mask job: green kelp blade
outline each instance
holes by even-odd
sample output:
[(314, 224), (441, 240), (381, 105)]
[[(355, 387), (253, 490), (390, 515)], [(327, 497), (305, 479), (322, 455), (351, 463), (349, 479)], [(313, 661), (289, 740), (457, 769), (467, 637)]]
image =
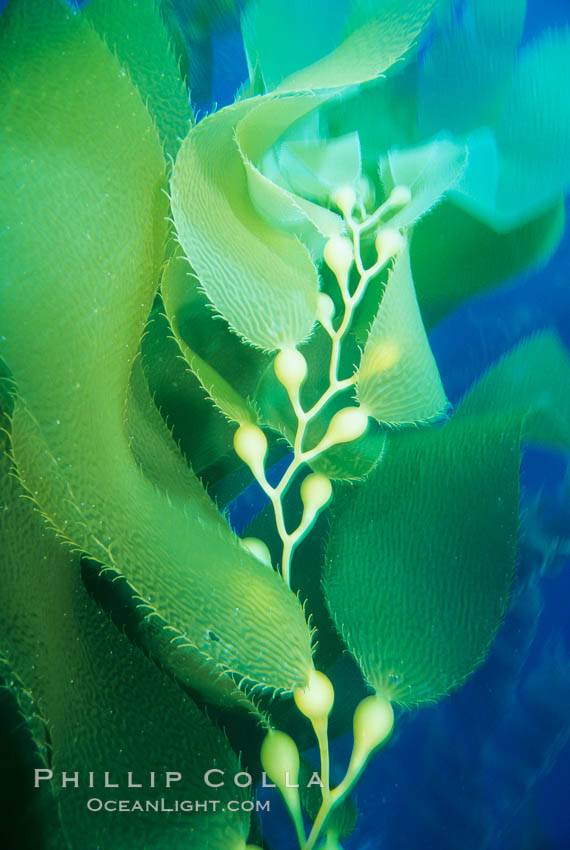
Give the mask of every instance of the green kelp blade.
[(522, 50), (506, 94), (504, 107), (490, 126), (496, 138), (497, 158), (497, 184), (495, 193), (487, 193), (477, 174), (467, 170), (465, 180), (454, 195), (454, 201), (501, 233), (511, 231), (548, 210), (570, 186), (570, 167), (567, 154), (570, 147), (570, 94), (567, 86), (560, 82), (570, 77), (570, 29), (548, 31)]
[(194, 351), (182, 336), (181, 325), (184, 319), (184, 313), (192, 296), (194, 289), (189, 280), (188, 263), (184, 257), (173, 257), (168, 263), (162, 275), (161, 290), (166, 314), (177, 342), (189, 368), (197, 378), (211, 400), (229, 420), (238, 424), (254, 424), (257, 420), (257, 414), (253, 405), (240, 395), (228, 381), (214, 368)]
[(344, 21), (348, 0), (338, 5), (332, 15), (330, 0), (314, 0), (310, 3), (302, 3), (297, 0), (290, 2), (283, 0), (254, 0), (246, 5), (241, 18), (243, 40), (251, 78), (256, 67), (264, 82), (267, 91), (275, 89), (287, 76), (313, 63), (316, 59), (333, 51), (343, 38)]
[[(194, 492), (198, 500), (203, 499), (204, 493), (197, 483), (194, 473), (181, 454), (167, 425), (153, 401), (144, 371), (142, 357), (138, 356), (134, 362), (127, 394), (126, 421), (130, 450), (136, 463), (147, 481), (159, 488), (166, 497), (186, 501)], [(222, 676), (207, 663), (206, 659), (197, 655), (193, 658), (187, 652), (184, 662), (184, 678), (205, 700), (230, 708), (240, 706), (250, 712), (255, 712), (255, 706), (238, 688), (232, 677)], [(131, 624), (133, 638), (150, 654), (160, 658), (161, 665), (166, 669), (178, 668), (177, 647), (169, 630), (152, 618), (139, 619), (136, 627)], [(206, 509), (211, 511), (212, 504), (206, 503)]]
[(443, 196), (455, 186), (460, 179), (467, 161), (467, 147), (449, 138), (441, 137), (420, 146), (401, 149), (392, 149), (380, 162), (380, 177), (387, 196), (395, 186), (404, 186), (410, 189), (412, 200), (389, 219), (390, 226), (397, 228), (409, 227), (428, 213), (442, 200)]
[(228, 322), (233, 330), (258, 347), (269, 350), (294, 346), (310, 334), (315, 318), (318, 290), (317, 271), (307, 251), (294, 235), (279, 231), (257, 213), (250, 198), (245, 167), (234, 137), (238, 123), (261, 99), (253, 98), (230, 106), (204, 119), (192, 129), (183, 144), (175, 164), (172, 182), (172, 209), (178, 238), (210, 301)]
[(150, 393), (156, 406), (167, 423), (177, 444), (193, 470), (199, 474), (233, 450), (232, 442), (234, 429), (220, 411), (211, 404), (204, 404), (204, 390), (181, 356), (179, 346), (173, 337), (170, 324), (159, 306), (154, 310), (146, 327), (141, 346), (143, 369)]
[(503, 114), (496, 127), (500, 158), (499, 180), (496, 207), (500, 230), (511, 229), (545, 211), (570, 187), (570, 87), (565, 83), (570, 77), (570, 29), (548, 31), (521, 52)]
[(242, 18), (242, 30), (250, 69), (259, 64), (267, 90), (292, 91), (328, 89), (359, 84), (379, 77), (409, 50), (423, 29), (433, 9), (433, 0), (344, 0), (332, 10), (330, 4), (322, 0), (310, 4), (280, 0), (258, 0), (249, 4)]
[(164, 23), (160, 0), (90, 0), (83, 12), (123, 65), (138, 88), (142, 98), (155, 122), (166, 153), (174, 157), (189, 128), (191, 117), (190, 101), (170, 41), (170, 35)]
[(411, 431), (395, 435), (390, 441), (383, 461), (364, 482), (336, 493), (327, 552), (325, 591), (333, 619), (370, 685), (393, 700), (406, 706), (436, 700), (461, 683), (484, 658), (503, 616), (514, 571), (519, 509), (519, 435), (515, 429), (506, 429), (495, 417), (473, 423), (468, 420), (436, 430)]
[(531, 440), (568, 450), (570, 438), (570, 358), (555, 336), (543, 332), (500, 359), (469, 392), (448, 424), (440, 429), (395, 435), (390, 441), (383, 462), (364, 483), (337, 495), (327, 552), (326, 593), (333, 618), (370, 684), (406, 705), (439, 698), (461, 682), (483, 660), (502, 617), (514, 571), (519, 520), (519, 472), (521, 440)]
[[(131, 452), (124, 410), (132, 367), (158, 282), (167, 232), (164, 163), (159, 139), (138, 94), (116, 60), (84, 20), (65, 11), (57, 4), (43, 4), (41, 17), (24, 1), (10, 6), (3, 34), (0, 69), (8, 84), (3, 89), (1, 176), (4, 229), (0, 237), (3, 278), (0, 293), (2, 353), (15, 378), (20, 399), (14, 416), (13, 447), (19, 473), (41, 509), (63, 537), (95, 559), (122, 574), (147, 610), (181, 648), (168, 659), (172, 673), (190, 680), (198, 657), (235, 672), (258, 686), (289, 690), (305, 681), (311, 665), (310, 635), (300, 604), (278, 576), (245, 552), (195, 477), (189, 478), (186, 497), (164, 492), (142, 472)], [(288, 624), (286, 653), (276, 622)]]
[[(138, 356), (134, 362), (127, 394), (126, 423), (130, 450), (136, 463), (147, 481), (159, 488), (166, 497), (187, 501), (194, 493), (197, 500), (203, 499), (204, 492), (197, 484), (196, 477), (179, 450), (168, 427), (153, 401), (144, 372), (142, 358)], [(184, 659), (184, 680), (206, 700), (221, 705), (234, 708), (239, 705), (251, 712), (255, 711), (254, 706), (238, 688), (232, 677), (222, 676), (208, 664), (204, 657), (187, 653)], [(166, 669), (180, 669), (180, 660), (176, 658), (177, 648), (170, 631), (154, 618), (139, 617), (136, 627), (130, 622), (132, 638), (145, 648), (148, 653), (160, 659), (162, 667)], [(117, 576), (112, 576), (113, 586), (116, 586)], [(206, 503), (206, 509), (210, 511), (213, 505)], [(20, 409), (16, 406), (17, 416)]]
[(466, 417), (496, 414), (522, 422), (522, 438), (530, 442), (539, 443), (554, 449), (570, 451), (570, 359), (568, 353), (555, 331), (542, 331), (526, 339), (489, 368), (457, 406), (453, 417)]
[(499, 154), (496, 135), (489, 127), (483, 127), (466, 135), (465, 138), (468, 154), (467, 166), (464, 170), (458, 182), (451, 190), (449, 196), (452, 201), (465, 208), (482, 221), (487, 221), (493, 227), (493, 221), (489, 219), (489, 208), (493, 208), (496, 203), (499, 174)]
[(172, 494), (184, 500), (196, 487), (196, 476), (179, 450), (166, 422), (162, 417), (151, 396), (144, 370), (142, 356), (135, 359), (127, 394), (126, 421), (130, 450), (136, 463), (147, 480), (151, 481), (166, 494)]
[[(344, 93), (342, 99), (333, 98), (320, 110), (333, 138), (357, 131), (359, 138), (363, 170), (370, 174), (377, 168), (379, 156), (393, 148), (405, 148), (417, 143), (416, 119), (417, 111), (417, 68), (415, 62), (410, 62), (398, 73), (394, 72), (367, 85)], [(380, 114), (383, 120), (378, 120)]]
[[(205, 399), (205, 390), (188, 365), (173, 334), (171, 325), (164, 312), (164, 302), (157, 300), (144, 334), (141, 346), (145, 374), (156, 405), (167, 422), (182, 452), (196, 473), (205, 473), (208, 483), (228, 466), (242, 464), (233, 449), (233, 436), (235, 428), (218, 407)], [(178, 330), (180, 337), (199, 358), (209, 364), (241, 398), (249, 406), (259, 379), (269, 359), (264, 353), (243, 342), (238, 336), (230, 331), (225, 321), (214, 314), (185, 258), (181, 261), (173, 250), (174, 269), (168, 262), (163, 272), (176, 273), (184, 280), (183, 296), (178, 317)], [(166, 284), (163, 273), (162, 288)], [(250, 405), (255, 411), (255, 402)]]
[(410, 247), (413, 277), (422, 315), (427, 327), (431, 327), (463, 301), (524, 269), (545, 264), (558, 245), (564, 231), (565, 215), (564, 204), (560, 201), (542, 215), (506, 234), (500, 234), (447, 199), (428, 216), (421, 220), (414, 229)]
[[(214, 764), (232, 778), (240, 767), (224, 736), (159, 668), (120, 633), (89, 596), (81, 581), (78, 553), (72, 553), (44, 523), (12, 473), (4, 444), (0, 458), (0, 652), (13, 682), (23, 718), (32, 734), (44, 768), (53, 770), (53, 783), (42, 782), (42, 791), (49, 787), (54, 796), (54, 819), (42, 824), (57, 850), (126, 850), (145, 845), (161, 850), (240, 850), (245, 847), (249, 825), (244, 812), (230, 812), (225, 804), (229, 799), (247, 800), (245, 792), (230, 782), (215, 791), (220, 803), (217, 813), (174, 811), (176, 799), (203, 800), (210, 796), (202, 776)], [(141, 811), (88, 811), (87, 802), (126, 800), (129, 808), (140, 805)], [(61, 788), (63, 772), (79, 774), (79, 787)], [(165, 788), (165, 771), (180, 772), (182, 779)], [(119, 788), (103, 788), (105, 771)], [(128, 773), (141, 788), (127, 788)], [(145, 813), (147, 799), (159, 808)], [(95, 777), (94, 787), (88, 788), (89, 772)], [(155, 775), (155, 787), (150, 787), (152, 771)]]
[(321, 251), (325, 238), (338, 235), (345, 229), (341, 216), (307, 198), (288, 182), (288, 172), (282, 167), (280, 138), (291, 126), (293, 134), (306, 117), (313, 131), (315, 109), (324, 102), (325, 96), (306, 93), (283, 98), (265, 97), (238, 122), (235, 135), (246, 171), (250, 198), (258, 212), (271, 224), (290, 231), (296, 238), (300, 238), (313, 254)]
[(318, 200), (322, 203), (329, 203), (334, 191), (340, 187), (350, 186), (356, 189), (362, 170), (360, 146), (358, 132), (353, 132), (337, 138), (310, 140), (292, 140), (281, 143), (279, 151), (279, 164), (295, 192)]
[(504, 104), (524, 25), (526, 0), (471, 0), (468, 13), (460, 21), (455, 10), (451, 11), (450, 19), (442, 21), (440, 26), (436, 27), (422, 66), (419, 81), (420, 92), (418, 121), (421, 134), (426, 137), (445, 128), (456, 133), (463, 133), (491, 122)]
[(376, 316), (372, 324), (357, 373), (356, 385), (359, 403), (379, 421), (393, 426), (410, 425), (433, 420), (443, 415), (449, 406), (434, 357), (431, 351), (419, 310), (412, 278), (407, 246), (397, 259), (392, 270)]

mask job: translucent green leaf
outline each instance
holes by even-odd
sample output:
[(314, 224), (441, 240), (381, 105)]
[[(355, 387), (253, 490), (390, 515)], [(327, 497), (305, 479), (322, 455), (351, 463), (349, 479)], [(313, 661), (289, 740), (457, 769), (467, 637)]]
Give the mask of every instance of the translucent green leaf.
[(395, 186), (402, 185), (410, 189), (412, 196), (411, 202), (398, 211), (390, 220), (390, 226), (398, 228), (409, 226), (421, 218), (440, 202), (444, 194), (457, 184), (465, 167), (467, 159), (466, 146), (445, 138), (439, 138), (425, 145), (391, 150), (385, 159), (380, 161), (380, 176), (387, 195)]
[(407, 53), (421, 32), (431, 13), (433, 6), (433, 0), (354, 0), (345, 38), (335, 50), (312, 65), (288, 77), (279, 87), (279, 91), (292, 91), (302, 89), (326, 89), (358, 84), (378, 77), (392, 67), (394, 63)]
[(436, 30), (425, 59), (420, 75), (419, 124), (421, 133), (428, 136), (445, 128), (457, 133), (463, 133), (487, 123), (494, 118), (504, 102), (523, 29), (527, 0), (471, 0), (462, 20), (452, 10)]
[(288, 172), (283, 167), (279, 137), (293, 125), (293, 133), (307, 116), (312, 131), (314, 110), (322, 103), (324, 98), (309, 94), (299, 94), (286, 98), (263, 98), (260, 103), (239, 121), (235, 136), (246, 170), (250, 197), (257, 210), (271, 224), (290, 231), (314, 251), (322, 248), (323, 238), (338, 235), (343, 231), (344, 225), (340, 216), (330, 210), (307, 199), (300, 187), (291, 184)]
[(564, 83), (570, 78), (570, 28), (559, 31), (549, 31), (524, 49), (521, 53), (508, 95), (505, 109), (497, 126), (497, 135), (500, 154), (500, 165), (496, 207), (501, 230), (510, 229), (543, 212), (555, 202), (570, 185), (570, 87)]
[(519, 438), (516, 431), (503, 429), (494, 419), (474, 424), (468, 421), (451, 424), (440, 430), (407, 432), (391, 438), (383, 463), (363, 483), (336, 494), (327, 553), (326, 592), (330, 608), (339, 629), (370, 685), (395, 701), (407, 705), (437, 699), (462, 682), (486, 654), (503, 615), (514, 571), (519, 507)]
[(421, 220), (414, 229), (411, 245), (411, 257), (413, 276), (422, 315), (427, 326), (431, 326), (464, 300), (515, 274), (521, 270), (544, 264), (553, 253), (563, 234), (565, 218), (564, 204), (559, 202), (546, 212), (509, 233), (501, 234), (446, 199), (428, 216)]
[(210, 404), (204, 404), (204, 389), (180, 355), (180, 349), (172, 334), (170, 324), (160, 309), (154, 311), (145, 331), (141, 346), (143, 367), (150, 393), (156, 406), (172, 431), (175, 440), (193, 470), (199, 474), (233, 450), (233, 427), (217, 408)]
[(245, 399), (205, 360), (192, 350), (181, 335), (181, 320), (192, 294), (192, 288), (189, 284), (188, 264), (184, 258), (176, 257), (169, 261), (163, 273), (161, 288), (166, 314), (170, 322), (172, 330), (189, 367), (196, 376), (212, 401), (224, 414), (230, 420), (239, 424), (253, 423), (257, 422), (257, 415), (253, 406)]
[(323, 203), (329, 203), (333, 192), (340, 187), (355, 186), (361, 175), (361, 157), (358, 133), (354, 132), (341, 137), (310, 142), (291, 141), (282, 143), (279, 150), (279, 164), (295, 192), (315, 199)]
[[(204, 493), (192, 471), (182, 456), (167, 426), (152, 399), (144, 372), (141, 357), (137, 357), (134, 363), (128, 390), (126, 409), (126, 423), (130, 450), (145, 479), (160, 489), (167, 498), (187, 501), (192, 497), (198, 502), (204, 499)], [(205, 700), (230, 708), (242, 707), (251, 712), (256, 711), (253, 703), (238, 689), (232, 678), (219, 675), (219, 670), (212, 670), (203, 657), (187, 654), (184, 660), (184, 676)], [(154, 620), (147, 618), (130, 627), (132, 636), (149, 654), (159, 658), (163, 668), (181, 669), (180, 660), (176, 658), (177, 646), (172, 641), (172, 633)], [(206, 510), (211, 510), (211, 504), (205, 501)], [(100, 574), (97, 582), (105, 580)]]
[(142, 470), (145, 477), (153, 482), (167, 493), (175, 493), (180, 497), (186, 497), (195, 485), (195, 476), (181, 454), (166, 424), (155, 405), (150, 394), (144, 371), (141, 357), (137, 357), (134, 363), (127, 394), (126, 417), (130, 449), (135, 461)]
[(336, 494), (327, 553), (326, 595), (336, 624), (372, 687), (398, 702), (409, 705), (439, 698), (461, 682), (483, 660), (502, 618), (515, 566), (519, 510), (520, 441), (529, 439), (568, 449), (570, 437), (568, 390), (570, 383), (570, 358), (554, 335), (545, 332), (524, 343), (492, 367), (458, 407), (452, 419), (441, 429), (413, 431), (391, 437), (384, 460), (364, 483)]
[(435, 361), (430, 348), (418, 307), (410, 268), (409, 253), (407, 248), (398, 258), (391, 273), (375, 319), (372, 324), (357, 373), (357, 391), (360, 404), (379, 421), (392, 425), (402, 425), (428, 421), (439, 417), (446, 411), (448, 404)]
[(289, 2), (285, 0), (266, 0), (262, 2), (248, 2), (242, 17), (242, 33), (251, 77), (256, 65), (262, 76), (267, 90), (275, 89), (288, 75), (314, 62), (316, 58), (332, 51), (342, 39), (344, 19), (342, 13), (348, 5), (348, 0), (339, 5), (335, 15), (331, 14), (330, 0), (315, 0), (311, 3)]
[(363, 170), (369, 174), (375, 173), (380, 155), (394, 148), (404, 148), (417, 143), (417, 68), (415, 63), (410, 62), (398, 73), (394, 72), (367, 85), (344, 93), (342, 99), (334, 98), (327, 102), (320, 110), (332, 136), (342, 136), (356, 131), (359, 137)]
[[(0, 590), (3, 598), (0, 613), (0, 653), (14, 685), (23, 717), (32, 734), (43, 764), (54, 772), (50, 790), (57, 801), (57, 820), (43, 823), (58, 848), (84, 848), (88, 850), (129, 850), (143, 842), (164, 850), (201, 850), (207, 844), (212, 850), (243, 849), (249, 828), (246, 814), (230, 811), (221, 803), (217, 814), (174, 812), (175, 799), (200, 799), (204, 796), (203, 773), (214, 764), (233, 776), (240, 766), (223, 735), (158, 667), (122, 635), (90, 598), (81, 581), (78, 553), (72, 554), (46, 526), (11, 471), (5, 444), (0, 446)], [(116, 811), (99, 811), (96, 816), (87, 807), (88, 799), (116, 800), (118, 795), (130, 806), (163, 800), (172, 813), (166, 818), (161, 811), (118, 817)], [(80, 785), (69, 793), (58, 793), (62, 771), (79, 771)], [(220, 790), (220, 800), (246, 799), (245, 793), (232, 785)], [(179, 771), (183, 779), (165, 788), (165, 771)], [(109, 771), (110, 781), (120, 783), (120, 789), (103, 787), (104, 771)], [(126, 788), (128, 771), (142, 788)], [(150, 771), (155, 771), (156, 787), (149, 789)], [(95, 787), (88, 787), (89, 770), (95, 778)]]
[(469, 211), (473, 215), (493, 227), (495, 223), (495, 218), (493, 210), (496, 201), (499, 176), (499, 155), (496, 136), (492, 130), (485, 127), (468, 134), (465, 138), (468, 154), (467, 165), (457, 183), (452, 189), (449, 196), (453, 202)]
[(89, 19), (97, 31), (116, 54), (138, 88), (145, 103), (156, 124), (166, 153), (175, 157), (181, 141), (187, 134), (191, 117), (190, 103), (162, 16), (160, 4), (157, 0), (91, 0), (85, 7), (83, 14)]
[(242, 28), (250, 69), (258, 62), (268, 90), (292, 91), (328, 89), (358, 84), (379, 77), (410, 49), (430, 16), (433, 6), (432, 0), (345, 0), (331, 13), (330, 4), (322, 1), (310, 4), (280, 0), (258, 0), (249, 5), (242, 19)]
[(509, 420), (522, 421), (522, 435), (526, 441), (542, 443), (552, 448), (570, 450), (570, 361), (568, 353), (556, 334), (550, 331), (544, 331), (524, 340), (484, 374), (456, 408), (454, 418), (495, 414)]
[(258, 347), (269, 350), (293, 346), (308, 336), (314, 323), (318, 290), (317, 273), (307, 251), (293, 235), (279, 231), (264, 220), (256, 211), (249, 196), (246, 169), (234, 137), (238, 123), (261, 99), (256, 98), (236, 103), (205, 119), (192, 129), (182, 146), (175, 165), (172, 184), (172, 207), (178, 238), (210, 301), (227, 320), (231, 328)]
[[(132, 367), (159, 279), (167, 233), (164, 164), (159, 138), (137, 92), (115, 59), (83, 19), (64, 12), (58, 4), (42, 6), (42, 16), (32, 14), (28, 2), (10, 8), (3, 34), (0, 69), (6, 81), (2, 114), (1, 190), (3, 229), (0, 239), (3, 278), (0, 288), (0, 330), (3, 354), (14, 376), (20, 400), (14, 415), (13, 450), (21, 477), (40, 508), (64, 539), (125, 577), (140, 601), (180, 648), (168, 658), (171, 670), (190, 681), (198, 659), (238, 672), (260, 686), (290, 689), (305, 680), (311, 663), (310, 635), (299, 603), (277, 575), (246, 554), (195, 476), (187, 476), (187, 494), (165, 493), (141, 469), (131, 451), (124, 413)], [(274, 622), (289, 622), (287, 654)]]
[(478, 162), (482, 152), (480, 147), (474, 151), (477, 169), (468, 168), (463, 182), (452, 200), (503, 234), (547, 211), (570, 185), (570, 170), (567, 153), (570, 148), (570, 96), (561, 81), (570, 76), (570, 31), (549, 31), (522, 51), (507, 92), (504, 108), (491, 124), (494, 150), (487, 144), (488, 168), (493, 175), (492, 184), (488, 179), (481, 181), (482, 162)]

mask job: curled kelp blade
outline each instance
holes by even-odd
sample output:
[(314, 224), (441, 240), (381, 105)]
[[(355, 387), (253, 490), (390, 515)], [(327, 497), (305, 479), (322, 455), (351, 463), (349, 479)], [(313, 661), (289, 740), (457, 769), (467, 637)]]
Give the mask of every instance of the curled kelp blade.
[(434, 5), (432, 0), (342, 0), (331, 9), (331, 3), (321, 0), (310, 4), (280, 0), (251, 0), (242, 16), (242, 30), (250, 72), (258, 66), (267, 90), (292, 91), (328, 89), (358, 84), (379, 77), (410, 49), (426, 24)]
[(519, 456), (517, 435), (491, 428), (487, 422), (479, 428), (467, 425), (454, 430), (403, 432), (391, 441), (383, 462), (365, 482), (337, 495), (327, 551), (326, 592), (332, 616), (370, 685), (396, 702), (408, 705), (438, 699), (461, 682), (484, 657), (502, 617), (514, 571), (519, 498), (518, 487)]
[(138, 356), (134, 363), (127, 394), (126, 413), (126, 427), (128, 432), (130, 450), (136, 463), (146, 479), (152, 482), (166, 494), (170, 493), (183, 500), (195, 486), (195, 475), (180, 453), (169, 429), (153, 401), (144, 372), (142, 358)]
[(401, 149), (395, 148), (389, 151), (386, 156), (381, 158), (379, 167), (380, 178), (387, 197), (396, 186), (404, 186), (410, 189), (411, 197), (410, 203), (399, 210), (389, 219), (390, 227), (405, 228), (412, 226), (434, 209), (446, 194), (456, 186), (464, 171), (467, 161), (467, 148), (465, 144), (445, 136), (441, 136), (424, 144)]
[(181, 141), (187, 134), (192, 116), (189, 99), (171, 41), (171, 35), (163, 19), (162, 3), (157, 0), (90, 0), (82, 13), (90, 22), (112, 51), (116, 52), (118, 59), (137, 87), (146, 106), (154, 120), (166, 153), (170, 156), (175, 156)]
[(315, 318), (318, 292), (317, 272), (307, 250), (293, 235), (280, 231), (266, 221), (256, 210), (249, 195), (245, 165), (235, 138), (236, 129), (240, 120), (261, 100), (257, 98), (239, 102), (203, 120), (189, 133), (177, 157), (171, 186), (173, 215), (178, 238), (210, 301), (228, 322), (232, 329), (259, 348), (271, 350), (283, 347), (293, 347), (309, 335)]
[[(39, 776), (54, 778), (41, 783), (42, 793), (48, 788), (55, 804), (41, 828), (52, 837), (54, 847), (87, 850), (128, 850), (144, 842), (170, 850), (244, 848), (249, 828), (248, 817), (242, 811), (230, 812), (224, 804), (230, 799), (245, 800), (248, 794), (229, 783), (215, 791), (221, 802), (217, 812), (175, 811), (177, 799), (201, 800), (205, 795), (204, 774), (214, 763), (231, 777), (241, 768), (225, 737), (169, 677), (119, 632), (89, 596), (80, 579), (79, 556), (62, 543), (42, 519), (16, 477), (7, 452), (8, 440), (4, 431), (0, 451), (0, 650), (22, 713), (43, 764)], [(129, 807), (123, 818), (114, 810), (88, 810), (109, 800), (112, 808), (118, 797)], [(79, 788), (62, 788), (62, 771), (70, 775), (79, 774)], [(181, 775), (166, 788), (166, 771)], [(118, 786), (105, 789), (105, 771)], [(144, 811), (147, 799), (157, 808)], [(89, 773), (94, 776), (94, 787), (89, 787)]]
[(570, 451), (570, 360), (564, 344), (554, 331), (545, 330), (525, 339), (489, 368), (458, 404), (454, 416), (460, 418), (494, 414), (522, 422), (522, 437), (527, 442), (540, 444), (551, 449)]
[[(283, 140), (288, 138), (287, 131), (307, 137), (306, 141), (319, 141), (319, 117), (316, 111), (325, 98), (311, 93), (303, 93), (284, 98), (264, 98), (240, 120), (236, 128), (236, 141), (239, 147), (247, 177), (250, 198), (258, 212), (270, 223), (291, 233), (306, 244), (313, 255), (321, 253), (325, 238), (338, 235), (345, 229), (340, 215), (310, 199), (311, 193), (306, 185), (294, 186), (287, 180), (288, 172), (282, 160)], [(325, 191), (325, 204), (329, 203), (330, 193)]]
[[(8, 83), (2, 142), (2, 197), (9, 207), (1, 212), (7, 225), (0, 240), (4, 277), (0, 291), (2, 352), (15, 378), (20, 398), (14, 414), (12, 441), (18, 472), (41, 510), (66, 540), (124, 576), (150, 615), (165, 628), (179, 649), (169, 661), (181, 678), (191, 678), (197, 657), (262, 687), (290, 689), (306, 680), (311, 664), (310, 634), (298, 601), (277, 576), (244, 551), (198, 481), (190, 476), (185, 497), (165, 492), (146, 476), (130, 450), (124, 407), (133, 363), (159, 278), (167, 232), (163, 158), (159, 138), (137, 92), (115, 58), (86, 23), (53, 4), (42, 5), (41, 21), (23, 0), (12, 5), (3, 30), (2, 72)], [(275, 629), (275, 622), (288, 622), (288, 652), (284, 654), (282, 637)]]
[[(342, 232), (343, 222), (336, 213), (314, 202), (304, 180), (299, 194), (299, 176), (310, 160), (314, 177), (324, 180), (326, 199), (335, 187), (328, 186), (318, 125), (306, 138), (295, 138), (296, 127), (333, 96), (333, 90), (376, 77), (408, 49), (427, 19), (432, 5), (411, 0), (404, 5), (389, 2), (348, 4), (338, 47), (323, 60), (288, 78), (274, 95), (247, 98), (206, 118), (190, 131), (177, 157), (172, 180), (172, 208), (177, 237), (211, 303), (239, 335), (259, 348), (270, 350), (295, 346), (308, 338), (315, 320), (318, 279), (311, 257), (320, 255), (324, 239)], [(354, 145), (343, 148), (343, 160), (333, 171), (353, 183), (360, 174), (360, 152), (357, 148), (357, 171), (353, 168)], [(268, 7), (254, 4), (245, 14), (246, 21), (267, 13)], [(293, 183), (288, 181), (282, 158), (287, 155)], [(303, 141), (305, 150), (287, 148), (286, 143)]]
[[(239, 425), (257, 423), (257, 413), (253, 405), (237, 391), (225, 377), (219, 373), (215, 367), (197, 353), (186, 340), (183, 334), (185, 314), (191, 310), (194, 295), (198, 296), (195, 285), (190, 281), (188, 264), (184, 257), (173, 257), (167, 264), (162, 276), (161, 289), (165, 312), (183, 356), (189, 368), (198, 379), (204, 390), (213, 403), (229, 420)], [(224, 330), (219, 321), (220, 332)]]
[(570, 186), (570, 167), (568, 153), (570, 146), (570, 93), (567, 86), (560, 83), (570, 75), (570, 29), (555, 31), (548, 31), (522, 51), (508, 93), (505, 110), (497, 127), (497, 136), (500, 155), (500, 170), (496, 205), (499, 231), (510, 229), (542, 213), (556, 202)]
[[(542, 440), (567, 449), (570, 424), (567, 399), (570, 367), (567, 353), (548, 336), (535, 339), (499, 363), (474, 388), (445, 428), (394, 435), (382, 463), (364, 483), (336, 495), (328, 544), (325, 590), (335, 622), (371, 686), (406, 706), (437, 699), (462, 682), (484, 658), (503, 616), (514, 571), (519, 520), (519, 481), (520, 447), (522, 439)], [(535, 379), (544, 376), (544, 385)]]
[(172, 334), (170, 325), (160, 306), (154, 309), (146, 328), (141, 345), (143, 369), (154, 404), (166, 420), (174, 438), (184, 456), (194, 471), (199, 474), (233, 451), (233, 428), (226, 418), (212, 405), (204, 405), (204, 391), (202, 385), (189, 369)]
[(373, 321), (356, 375), (356, 388), (360, 404), (379, 421), (394, 426), (409, 425), (433, 420), (443, 415), (449, 406), (434, 357), (431, 351), (418, 306), (411, 273), (407, 244), (391, 271), (377, 314)]
[(570, 75), (570, 34), (567, 29), (548, 31), (522, 49), (505, 93), (503, 106), (488, 124), (495, 146), (493, 153), (495, 162), (488, 156), (489, 167), (497, 170), (494, 191), (490, 191), (480, 177), (481, 169), (477, 161), (478, 151), (475, 147), (468, 167), (453, 200), (502, 234), (538, 217), (555, 204), (570, 185), (570, 171), (567, 154), (570, 144), (570, 95), (560, 81)]

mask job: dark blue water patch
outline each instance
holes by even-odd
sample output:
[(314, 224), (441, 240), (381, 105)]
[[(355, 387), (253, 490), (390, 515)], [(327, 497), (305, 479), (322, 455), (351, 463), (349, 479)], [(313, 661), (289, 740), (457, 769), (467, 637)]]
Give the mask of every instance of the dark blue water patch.
[[(267, 505), (269, 501), (265, 493), (257, 482), (253, 482), (228, 504), (226, 511), (226, 515), (231, 526), (236, 534), (241, 535), (245, 529), (252, 521)], [(277, 486), (293, 458), (293, 454), (288, 454), (266, 470), (267, 480), (272, 487)]]
[(570, 11), (568, 0), (528, 0), (523, 37), (523, 44), (533, 40), (538, 32), (546, 28), (568, 26)]
[[(430, 344), (439, 367), (445, 389), (450, 401), (455, 405), (466, 391), (495, 360), (526, 337), (543, 329), (554, 329), (565, 343), (570, 348), (570, 287), (568, 283), (570, 264), (570, 240), (565, 238), (552, 258), (542, 269), (531, 271), (507, 282), (488, 293), (475, 297), (458, 308), (430, 332)], [(570, 202), (566, 202), (566, 215), (570, 217)]]
[(248, 77), (247, 63), (241, 33), (238, 29), (233, 29), (213, 37), (213, 50), (215, 58), (212, 77), (212, 104), (201, 104), (212, 109), (216, 106), (220, 108), (234, 101), (239, 89)]

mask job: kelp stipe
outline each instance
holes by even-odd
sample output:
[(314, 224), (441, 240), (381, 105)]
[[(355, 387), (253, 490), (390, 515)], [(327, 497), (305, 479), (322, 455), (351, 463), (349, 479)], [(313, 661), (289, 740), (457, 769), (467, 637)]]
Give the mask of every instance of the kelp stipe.
[[(470, 79), (472, 63), (461, 28), (447, 32), (449, 5), (423, 0), (340, 2), (329, 28), (312, 28), (312, 15), (331, 11), (320, 2), (308, 16), (297, 3), (251, 0), (240, 19), (251, 78), (234, 102), (195, 123), (181, 76), (180, 4), (96, 0), (74, 15), (56, 1), (12, 0), (1, 20), (3, 93), (0, 351), (10, 371), (2, 460), (3, 607), (0, 613), (0, 643), (46, 774), (62, 771), (181, 773), (185, 796), (208, 797), (202, 776), (212, 767), (227, 776), (267, 774), (284, 796), (301, 850), (339, 847), (355, 825), (349, 794), (373, 754), (388, 741), (403, 708), (436, 702), (461, 685), (485, 659), (508, 605), (516, 564), (521, 443), (537, 441), (566, 452), (570, 447), (570, 363), (562, 342), (548, 330), (524, 341), (491, 367), (451, 413), (424, 326), (499, 278), (548, 257), (560, 237), (562, 198), (570, 179), (563, 151), (570, 129), (554, 74), (537, 74), (545, 66), (568, 72), (568, 32), (552, 34), (518, 50), (525, 3), (471, 1), (471, 21), (484, 44), (496, 22), (509, 37), (500, 47), (501, 80), (484, 68), (477, 96), (460, 115), (432, 96), (442, 70), (453, 61), (461, 78)], [(243, 850), (264, 840), (250, 826), (251, 790), (225, 782), (219, 811), (178, 812), (168, 820), (134, 807), (128, 822), (108, 811), (93, 827), (88, 786), (73, 798), (58, 788), (48, 809), (55, 846), (128, 848), (144, 840), (156, 846)], [(140, 616), (131, 642), (111, 625), (81, 584), (81, 554), (127, 588)], [(254, 477), (270, 503), (255, 532), (233, 533), (214, 492), (236, 495)], [(338, 781), (330, 771), (329, 737), (352, 726), (353, 744)], [(300, 749), (317, 742), (321, 768), (310, 783)], [(353, 661), (351, 688), (343, 687), (340, 656), (348, 650)], [(432, 52), (421, 58), (416, 44), (429, 27)], [(147, 793), (128, 791), (130, 807)], [(542, 156), (554, 135), (556, 156)], [(532, 111), (524, 100), (532, 78)], [(280, 458), (278, 481), (268, 470)]]

